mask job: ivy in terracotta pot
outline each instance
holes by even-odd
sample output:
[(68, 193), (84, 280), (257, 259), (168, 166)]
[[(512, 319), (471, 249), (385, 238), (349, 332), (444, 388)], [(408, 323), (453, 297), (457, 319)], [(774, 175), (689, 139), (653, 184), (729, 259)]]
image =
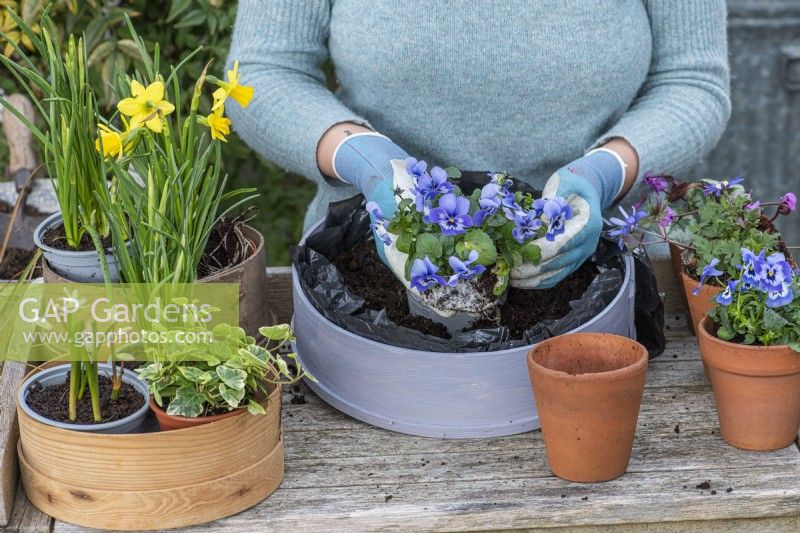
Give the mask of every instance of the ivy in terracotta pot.
[(138, 369), (139, 375), (146, 380), (152, 393), (151, 406), (162, 430), (175, 429), (203, 424), (248, 412), (255, 415), (264, 414), (266, 400), (275, 387), (292, 384), (309, 375), (302, 370), (294, 353), (282, 354), (282, 349), (295, 340), (290, 327), (285, 324), (260, 328), (259, 333), (271, 342), (269, 347), (261, 346), (241, 328), (222, 324), (213, 329), (213, 341), (207, 344), (200, 342), (194, 345), (186, 345), (162, 360), (150, 363)]
[(699, 339), (702, 358), (710, 370), (722, 437), (735, 447), (753, 450), (769, 450), (783, 448), (794, 443), (800, 423), (800, 300), (796, 298), (800, 287), (800, 277), (781, 253), (754, 252), (742, 247), (740, 258), (741, 267), (737, 278), (727, 281), (727, 286), (716, 298), (717, 305), (700, 324)]

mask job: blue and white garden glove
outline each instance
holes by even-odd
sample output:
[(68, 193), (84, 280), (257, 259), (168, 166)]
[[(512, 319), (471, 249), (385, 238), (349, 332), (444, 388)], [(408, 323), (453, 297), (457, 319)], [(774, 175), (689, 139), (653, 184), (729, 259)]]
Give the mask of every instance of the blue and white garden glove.
[(543, 237), (533, 242), (541, 248), (541, 259), (538, 265), (527, 263), (513, 269), (510, 274), (510, 285), (522, 289), (551, 288), (575, 271), (596, 251), (603, 225), (602, 210), (610, 206), (620, 193), (624, 185), (625, 163), (619, 155), (609, 149), (599, 148), (556, 171), (545, 184), (542, 197), (547, 198), (558, 196), (565, 198), (572, 211), (572, 218), (564, 222), (564, 231), (553, 238)]
[(414, 185), (413, 177), (407, 172), (407, 162), (409, 155), (400, 147), (384, 136), (374, 132), (365, 132), (349, 136), (340, 143), (333, 155), (333, 168), (337, 178), (356, 187), (365, 197), (368, 203), (374, 202), (379, 209), (377, 213), (370, 213), (373, 220), (373, 229), (377, 251), (382, 260), (390, 267), (399, 279), (404, 280), (406, 254), (402, 254), (392, 245), (387, 247), (386, 242), (395, 240), (387, 238), (384, 227), (380, 224), (376, 224), (376, 214), (390, 220), (396, 211), (401, 198), (414, 198), (410, 190)]

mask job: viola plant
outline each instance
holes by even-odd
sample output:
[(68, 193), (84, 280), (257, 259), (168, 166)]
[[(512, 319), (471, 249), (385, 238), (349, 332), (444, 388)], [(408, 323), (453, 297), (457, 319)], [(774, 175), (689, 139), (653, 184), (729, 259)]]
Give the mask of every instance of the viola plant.
[(406, 254), (405, 273), (410, 287), (424, 294), (431, 289), (454, 288), (465, 282), (471, 282), (490, 272), (495, 278), (492, 291), (495, 297), (500, 297), (507, 291), (511, 269), (526, 262), (538, 263), (542, 252), (534, 240), (543, 238), (551, 241), (564, 231), (564, 222), (572, 217), (571, 208), (563, 198), (535, 199), (531, 194), (514, 191), (514, 180), (506, 173), (489, 174), (490, 182), (466, 196), (456, 183), (462, 174), (456, 169), (429, 168), (426, 162), (410, 158), (406, 161), (406, 170), (415, 183), (408, 193), (401, 194), (397, 213), (389, 220), (384, 218), (377, 204), (371, 202), (366, 206), (373, 219), (373, 229), (388, 247), (394, 245), (399, 252)]
[(747, 248), (741, 248), (738, 276), (727, 281), (725, 288), (716, 298), (717, 307), (708, 314), (718, 326), (717, 335), (720, 339), (748, 345), (787, 345), (795, 351), (800, 352), (800, 302), (795, 297), (800, 287), (800, 276), (782, 253), (775, 252), (768, 254), (763, 250), (756, 253)]
[[(633, 205), (630, 213), (620, 206), (621, 217), (610, 218), (606, 223), (611, 227), (608, 234), (618, 240), (621, 248), (627, 247), (631, 249), (644, 244), (667, 242), (685, 250), (684, 258), (687, 271), (698, 279), (711, 279), (714, 285), (724, 286), (727, 280), (738, 277), (741, 248), (764, 250), (768, 255), (782, 248), (782, 241), (773, 223), (778, 216), (791, 214), (797, 207), (794, 193), (787, 193), (778, 201), (761, 203), (743, 188), (743, 178), (739, 177), (724, 181), (704, 180), (693, 182), (681, 182), (672, 177), (647, 174), (644, 181), (650, 192)], [(718, 274), (707, 272), (700, 266), (712, 264)]]

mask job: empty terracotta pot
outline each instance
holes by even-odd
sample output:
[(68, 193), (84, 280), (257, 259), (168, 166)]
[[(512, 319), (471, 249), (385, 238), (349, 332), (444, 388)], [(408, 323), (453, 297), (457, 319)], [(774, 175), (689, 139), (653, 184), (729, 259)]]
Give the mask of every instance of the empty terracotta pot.
[(644, 346), (625, 337), (601, 333), (577, 333), (551, 338), (533, 347), (528, 354), (528, 367), (537, 409), (539, 414), (550, 468), (555, 475), (566, 480), (580, 482), (599, 482), (615, 479), (626, 471), (632, 448), (647, 369), (648, 353)]
[(707, 312), (714, 308), (716, 304), (714, 299), (723, 288), (707, 284), (704, 284), (697, 296), (693, 295), (692, 292), (697, 286), (699, 282), (682, 271), (681, 276), (685, 297), (688, 304), (690, 315), (690, 323), (692, 331), (697, 334), (697, 326)]
[(750, 346), (726, 342), (716, 337), (716, 326), (707, 316), (700, 324), (698, 337), (701, 355), (709, 370), (716, 403), (721, 434), (725, 441), (738, 448), (761, 451), (780, 449), (792, 445), (797, 437), (800, 424), (800, 354), (783, 345), (777, 346)]

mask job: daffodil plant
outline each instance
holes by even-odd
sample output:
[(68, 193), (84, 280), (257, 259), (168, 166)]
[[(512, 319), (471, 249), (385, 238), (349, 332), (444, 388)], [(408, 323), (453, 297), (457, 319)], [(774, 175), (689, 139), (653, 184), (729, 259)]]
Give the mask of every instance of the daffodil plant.
[[(49, 176), (52, 181), (61, 211), (66, 242), (71, 248), (77, 248), (86, 236), (95, 233), (105, 237), (110, 233), (107, 219), (99, 205), (98, 195), (111, 196), (101, 157), (94, 148), (94, 125), (97, 120), (97, 99), (88, 82), (88, 62), (83, 40), (71, 35), (66, 39), (66, 50), (61, 49), (62, 37), (58, 34), (46, 8), (41, 19), (41, 29), (29, 25), (9, 8), (3, 17), (13, 20), (17, 35), (0, 32), (0, 36), (21, 60), (16, 62), (1, 54), (0, 60), (25, 90), (37, 109), (42, 122), (41, 127), (27, 119), (6, 100), (0, 97), (0, 103), (30, 129), (41, 148)], [(40, 72), (24, 51), (34, 47), (46, 66), (45, 72)]]
[[(117, 247), (116, 255), (125, 280), (132, 283), (190, 283), (196, 280), (197, 269), (213, 227), (227, 213), (253, 198), (251, 188), (225, 192), (227, 177), (222, 174), (221, 144), (230, 133), (230, 119), (224, 116), (225, 107), (233, 100), (235, 105), (248, 106), (254, 90), (242, 84), (236, 67), (228, 73), (227, 82), (208, 75), (210, 63), (195, 82), (189, 110), (182, 110), (173, 103), (182, 101), (178, 74), (183, 65), (202, 49), (196, 51), (176, 66), (168, 68), (166, 77), (161, 74), (160, 51), (157, 43), (153, 55), (148, 54), (145, 44), (128, 20), (133, 40), (137, 45), (143, 68), (140, 72), (117, 72), (118, 114), (98, 124), (97, 150), (104, 155), (117, 180), (116, 199), (105, 196), (104, 209), (115, 222), (112, 231), (120, 231), (127, 225), (134, 237), (128, 247)], [(201, 97), (209, 84), (215, 86), (213, 107), (205, 114), (200, 112)]]

